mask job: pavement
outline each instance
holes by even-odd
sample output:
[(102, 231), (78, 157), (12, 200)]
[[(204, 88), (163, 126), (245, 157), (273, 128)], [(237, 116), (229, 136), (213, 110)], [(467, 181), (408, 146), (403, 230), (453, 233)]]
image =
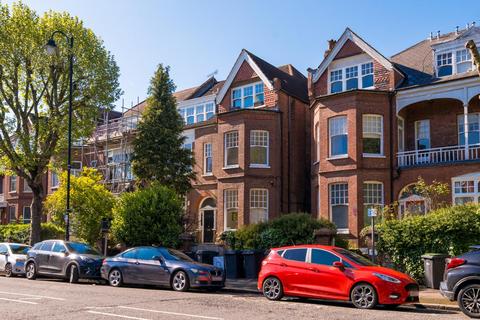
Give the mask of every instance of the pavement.
[(269, 301), (256, 292), (239, 292), (231, 289), (234, 283), (229, 283), (226, 290), (215, 293), (198, 291), (186, 292), (174, 292), (169, 289), (153, 287), (125, 287), (115, 288), (103, 285), (89, 283), (71, 284), (58, 280), (37, 279), (33, 281), (22, 278), (8, 278), (0, 277), (0, 320), (34, 320), (38, 319), (59, 320), (99, 319), (104, 320), (126, 319), (145, 320), (157, 320), (191, 319), (216, 320), (273, 319), (277, 320), (310, 319), (335, 320), (339, 319), (372, 320), (382, 320), (386, 319), (405, 320), (417, 319), (454, 320), (466, 319), (460, 312), (453, 310), (442, 310), (427, 308), (417, 308), (413, 306), (402, 306), (394, 310), (379, 308), (372, 310), (358, 310), (349, 303), (288, 298), (281, 301)]
[[(450, 301), (442, 296), (438, 290), (422, 287), (420, 289), (419, 296), (420, 302), (416, 307), (423, 308), (427, 308), (449, 310), (460, 310), (456, 301)], [(230, 291), (254, 293), (259, 294), (257, 287), (257, 279), (227, 279), (225, 289)]]

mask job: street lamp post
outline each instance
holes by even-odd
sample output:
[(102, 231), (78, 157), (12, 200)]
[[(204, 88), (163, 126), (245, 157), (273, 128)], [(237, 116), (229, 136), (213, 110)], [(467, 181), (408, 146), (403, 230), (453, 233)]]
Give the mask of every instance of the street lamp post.
[(65, 240), (69, 242), (70, 234), (70, 208), (70, 188), (71, 166), (72, 123), (72, 114), (73, 92), (73, 52), (74, 38), (69, 36), (61, 31), (54, 31), (51, 36), (47, 43), (46, 48), (48, 54), (53, 55), (58, 52), (58, 48), (54, 40), (54, 36), (57, 34), (60, 34), (64, 36), (68, 44), (70, 49), (69, 56), (69, 98), (68, 121), (68, 144), (67, 167), (67, 187), (66, 202), (65, 225)]

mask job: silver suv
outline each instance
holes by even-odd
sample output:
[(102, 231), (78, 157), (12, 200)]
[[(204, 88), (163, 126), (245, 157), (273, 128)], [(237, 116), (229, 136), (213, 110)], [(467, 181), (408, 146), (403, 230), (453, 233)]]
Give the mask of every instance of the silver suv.
[(25, 275), (25, 270), (24, 266), (27, 255), (27, 251), (31, 248), (27, 245), (15, 243), (0, 243), (0, 272), (5, 274), (6, 277), (10, 277), (14, 275)]

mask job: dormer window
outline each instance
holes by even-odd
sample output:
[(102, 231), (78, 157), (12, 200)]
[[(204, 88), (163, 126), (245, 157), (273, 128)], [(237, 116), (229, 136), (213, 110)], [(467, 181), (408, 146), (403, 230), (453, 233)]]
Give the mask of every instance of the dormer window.
[(458, 74), (467, 72), (472, 70), (472, 60), (470, 52), (466, 49), (460, 49), (449, 52), (437, 54), (437, 77), (449, 76), (453, 74)]
[(185, 124), (190, 125), (195, 123), (202, 122), (208, 120), (214, 116), (215, 112), (215, 106), (213, 102), (207, 102), (209, 103), (188, 107), (179, 108), (178, 110), (181, 116), (184, 120)]
[(437, 73), (438, 77), (440, 77), (452, 75), (453, 70), (452, 69), (452, 54), (453, 53), (449, 52), (448, 53), (444, 53), (440, 54), (437, 55)]
[(355, 65), (351, 65), (344, 68), (333, 70), (330, 73), (330, 93), (334, 93), (361, 88), (363, 89), (370, 88), (374, 87), (373, 70), (373, 62), (366, 63)]
[(264, 87), (262, 82), (251, 84), (241, 87), (237, 87), (232, 90), (232, 108), (245, 108), (260, 107), (264, 105)]

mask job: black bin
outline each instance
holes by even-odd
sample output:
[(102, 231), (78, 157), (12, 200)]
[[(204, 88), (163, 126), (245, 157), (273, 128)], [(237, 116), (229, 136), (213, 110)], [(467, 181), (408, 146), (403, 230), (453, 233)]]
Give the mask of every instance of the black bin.
[(432, 253), (434, 254), (425, 254), (421, 256), (424, 262), (424, 273), (425, 285), (429, 288), (438, 289), (443, 278), (444, 273), (445, 269), (445, 259), (449, 257), (448, 255), (444, 254), (438, 254)]
[(214, 251), (204, 250), (198, 250), (196, 253), (196, 260), (199, 262), (207, 264), (213, 265), (213, 257), (218, 256), (218, 252)]
[(241, 252), (237, 250), (226, 250), (224, 253), (225, 265), (225, 269), (226, 277), (229, 279), (234, 279), (241, 278), (243, 275), (243, 262), (241, 254)]
[(243, 262), (244, 276), (248, 279), (256, 279), (258, 276), (259, 270), (260, 272), (261, 263), (264, 257), (265, 256), (263, 251), (257, 250), (244, 250), (243, 252), (242, 250)]

